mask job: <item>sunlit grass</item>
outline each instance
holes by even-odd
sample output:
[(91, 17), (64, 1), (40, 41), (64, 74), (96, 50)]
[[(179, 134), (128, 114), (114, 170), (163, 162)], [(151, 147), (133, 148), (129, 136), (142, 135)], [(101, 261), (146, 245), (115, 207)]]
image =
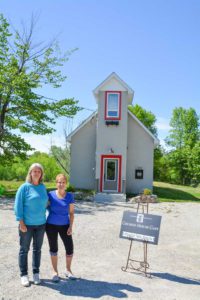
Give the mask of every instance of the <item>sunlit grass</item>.
[(195, 187), (179, 185), (161, 182), (154, 182), (154, 184), (153, 193), (157, 195), (159, 201), (170, 202), (174, 202), (191, 201), (200, 202), (200, 189), (199, 187)]
[[(154, 182), (153, 193), (157, 195), (159, 201), (164, 202), (200, 202), (200, 187), (195, 187), (179, 185), (161, 182)], [(5, 189), (4, 195), (7, 196), (11, 197), (15, 196), (15, 194), (20, 185), (24, 183), (24, 181), (0, 181), (0, 185), (4, 185)], [(45, 182), (45, 184), (48, 190), (51, 190), (55, 188), (55, 183), (54, 181), (52, 182)]]
[[(2, 185), (5, 189), (4, 195), (7, 196), (11, 197), (15, 196), (17, 190), (20, 186), (21, 185), (25, 182), (23, 181), (0, 181), (0, 186)], [(52, 182), (44, 182), (45, 185), (48, 190), (54, 189), (55, 187), (55, 183), (54, 181)]]

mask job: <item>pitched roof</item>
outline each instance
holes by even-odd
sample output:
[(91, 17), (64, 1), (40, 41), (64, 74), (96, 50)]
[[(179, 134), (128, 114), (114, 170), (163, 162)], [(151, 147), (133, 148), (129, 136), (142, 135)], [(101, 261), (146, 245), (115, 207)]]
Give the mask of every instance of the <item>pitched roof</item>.
[(104, 85), (110, 80), (114, 79), (120, 83), (124, 88), (124, 89), (128, 91), (128, 98), (130, 103), (132, 103), (133, 95), (134, 97), (134, 92), (132, 88), (130, 88), (130, 86), (126, 83), (114, 72), (112, 72), (107, 78), (96, 87), (93, 91), (93, 93), (96, 99), (97, 99), (97, 97), (99, 90), (101, 90)]
[(84, 126), (96, 115), (97, 115), (97, 111), (96, 111), (91, 114), (91, 115), (78, 125), (78, 127), (77, 127), (66, 137), (66, 141), (69, 142), (71, 142), (71, 137), (77, 132)]
[(154, 145), (156, 145), (154, 146), (159, 145), (160, 142), (159, 139), (154, 136), (151, 132), (138, 118), (129, 110), (128, 111), (128, 112), (133, 119), (149, 134), (153, 139), (154, 141)]
[[(95, 111), (76, 128), (67, 136), (66, 140), (69, 142), (71, 142), (71, 137), (90, 121), (93, 117), (97, 115), (97, 111)], [(130, 115), (147, 133), (148, 134), (153, 138), (154, 144), (155, 146), (159, 144), (159, 139), (158, 139), (151, 133), (147, 127), (145, 127), (143, 123), (132, 113), (128, 110), (128, 112)]]

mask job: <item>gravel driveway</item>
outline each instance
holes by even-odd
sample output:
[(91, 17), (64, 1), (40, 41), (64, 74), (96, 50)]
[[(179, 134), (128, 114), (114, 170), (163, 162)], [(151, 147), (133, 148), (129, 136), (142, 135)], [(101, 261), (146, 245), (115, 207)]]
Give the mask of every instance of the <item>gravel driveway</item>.
[[(147, 278), (142, 274), (135, 271), (123, 272), (120, 267), (125, 266), (130, 242), (119, 238), (119, 234), (123, 210), (136, 210), (136, 206), (132, 204), (120, 203), (101, 204), (85, 202), (76, 203), (76, 209), (74, 229), (74, 235), (75, 253), (72, 267), (74, 272), (80, 278), (75, 281), (66, 280), (63, 273), (65, 265), (64, 260), (64, 249), (61, 243), (59, 253), (59, 267), (61, 279), (59, 283), (51, 283), (51, 269), (46, 236), (43, 245), (41, 272), (42, 283), (39, 287), (32, 284), (27, 288), (21, 286), (20, 282), (17, 258), (18, 254), (18, 239), (17, 224), (13, 212), (13, 200), (0, 199), (0, 300), (37, 299), (56, 299), (120, 299), (126, 298), (130, 299), (175, 300), (200, 300), (200, 203), (164, 203), (150, 204), (150, 214), (162, 215), (159, 243), (155, 245), (148, 245), (148, 261), (150, 265), (151, 278)], [(142, 243), (134, 242), (133, 246), (132, 257), (142, 259)], [(30, 276), (31, 274), (31, 261), (29, 261)]]

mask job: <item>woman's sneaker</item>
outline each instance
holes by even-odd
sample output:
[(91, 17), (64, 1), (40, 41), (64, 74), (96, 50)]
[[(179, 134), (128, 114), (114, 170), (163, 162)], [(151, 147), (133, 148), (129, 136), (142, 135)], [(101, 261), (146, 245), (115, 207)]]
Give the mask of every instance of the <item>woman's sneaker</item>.
[(21, 276), (21, 283), (24, 287), (28, 287), (30, 284), (29, 279), (27, 275), (23, 275), (25, 276)]
[(33, 274), (33, 280), (35, 285), (39, 285), (41, 282), (40, 278), (38, 273), (34, 273), (36, 274)]
[(65, 275), (68, 279), (75, 280), (78, 278), (70, 272), (68, 271), (64, 273), (66, 274)]
[(60, 279), (58, 275), (53, 275), (52, 280), (52, 281), (56, 283), (60, 281)]

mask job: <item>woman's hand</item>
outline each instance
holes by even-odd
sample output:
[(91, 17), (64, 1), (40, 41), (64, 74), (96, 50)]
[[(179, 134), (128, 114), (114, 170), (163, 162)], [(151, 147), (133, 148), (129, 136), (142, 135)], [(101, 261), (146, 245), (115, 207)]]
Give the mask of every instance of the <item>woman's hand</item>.
[(72, 227), (70, 226), (67, 231), (67, 235), (72, 235)]
[(20, 231), (25, 232), (23, 233), (27, 232), (27, 228), (23, 221), (20, 221), (19, 227)]

